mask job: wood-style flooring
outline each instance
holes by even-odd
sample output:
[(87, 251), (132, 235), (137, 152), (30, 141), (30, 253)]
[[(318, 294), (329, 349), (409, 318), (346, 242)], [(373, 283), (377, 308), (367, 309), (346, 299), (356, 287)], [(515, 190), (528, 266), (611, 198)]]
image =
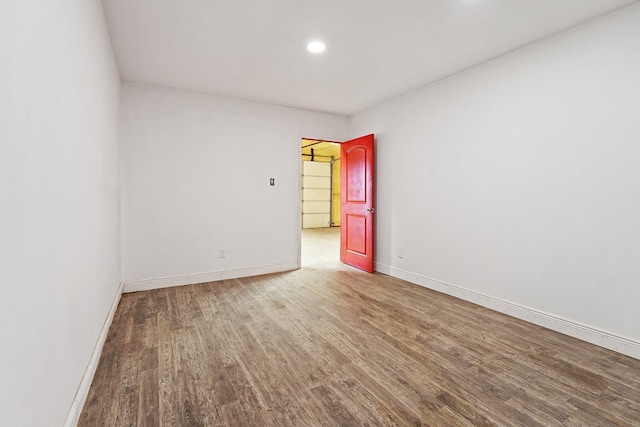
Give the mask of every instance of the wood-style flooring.
[(293, 272), (164, 289), (122, 295), (79, 425), (84, 426), (552, 426), (640, 426), (640, 361), (388, 276), (345, 268), (306, 268)]

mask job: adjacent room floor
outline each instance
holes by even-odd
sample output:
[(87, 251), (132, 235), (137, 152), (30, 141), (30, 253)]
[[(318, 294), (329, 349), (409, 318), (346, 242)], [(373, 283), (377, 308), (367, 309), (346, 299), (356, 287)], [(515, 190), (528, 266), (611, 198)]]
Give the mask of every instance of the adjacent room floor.
[(303, 267), (327, 265), (332, 266), (339, 262), (340, 256), (340, 227), (331, 227), (329, 228), (311, 228), (302, 230), (302, 257), (301, 262)]
[[(127, 294), (122, 296), (79, 425), (208, 426), (472, 426), (484, 425), (571, 426), (640, 425), (640, 361), (382, 274), (369, 274), (340, 264), (332, 254), (311, 259), (305, 248), (302, 269), (291, 272)], [(317, 238), (322, 242), (335, 239), (335, 231), (302, 233), (305, 240)]]

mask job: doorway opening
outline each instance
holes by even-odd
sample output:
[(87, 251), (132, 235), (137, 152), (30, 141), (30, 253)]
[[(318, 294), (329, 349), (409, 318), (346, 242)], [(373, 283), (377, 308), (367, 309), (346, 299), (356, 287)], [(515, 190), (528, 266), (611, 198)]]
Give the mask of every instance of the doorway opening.
[(301, 266), (305, 267), (339, 263), (340, 257), (341, 198), (340, 167), (340, 143), (329, 141), (303, 138), (301, 142), (302, 182), (301, 202), (302, 206), (301, 255)]
[[(374, 168), (375, 137), (373, 133), (340, 143), (330, 141), (302, 138), (301, 153), (301, 188), (301, 254), (300, 265), (305, 266), (331, 263), (335, 260), (370, 273), (374, 273), (374, 211), (375, 166)], [(340, 226), (340, 232), (334, 234), (334, 240), (340, 242), (337, 259), (334, 251), (314, 255), (310, 252), (324, 246), (306, 242), (305, 236), (312, 237), (324, 231), (328, 233)], [(333, 243), (325, 246), (333, 250)], [(331, 241), (331, 236), (324, 240)]]

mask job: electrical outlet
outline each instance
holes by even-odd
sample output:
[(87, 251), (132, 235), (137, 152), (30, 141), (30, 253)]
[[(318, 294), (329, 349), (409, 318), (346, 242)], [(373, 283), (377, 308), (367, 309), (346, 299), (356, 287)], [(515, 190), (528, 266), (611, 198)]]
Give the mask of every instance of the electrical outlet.
[(398, 258), (403, 258), (404, 254), (404, 250), (401, 248), (399, 248), (398, 251)]
[(224, 258), (225, 256), (225, 249), (221, 248), (219, 250), (219, 258)]

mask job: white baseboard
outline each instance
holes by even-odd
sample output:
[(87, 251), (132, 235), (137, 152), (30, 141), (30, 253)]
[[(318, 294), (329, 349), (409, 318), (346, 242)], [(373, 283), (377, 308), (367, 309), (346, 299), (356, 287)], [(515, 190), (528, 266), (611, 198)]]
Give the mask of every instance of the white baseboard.
[(102, 328), (88, 364), (67, 417), (64, 427), (75, 427), (79, 421), (79, 417), (88, 395), (99, 361), (102, 350), (105, 342), (123, 291), (123, 283), (119, 284), (116, 294)]
[(640, 343), (631, 339), (623, 337), (547, 313), (493, 297), (455, 285), (380, 263), (376, 263), (376, 271), (394, 277), (474, 303), (555, 331), (635, 358), (640, 360)]
[(294, 270), (299, 268), (298, 261), (291, 261), (289, 262), (242, 268), (216, 271), (212, 272), (190, 274), (153, 279), (148, 279), (124, 282), (124, 293), (141, 291), (208, 282), (267, 274)]
[[(376, 271), (394, 277), (465, 300), (532, 323), (632, 357), (640, 360), (640, 342), (623, 337), (550, 314), (493, 297), (455, 285), (376, 262)], [(76, 426), (90, 388), (106, 338), (122, 294), (132, 292), (213, 281), (259, 275), (294, 270), (299, 268), (297, 260), (291, 262), (203, 273), (127, 282), (123, 282), (119, 286), (84, 374), (65, 423), (64, 427), (72, 427)]]
[(154, 279), (126, 282), (122, 282), (118, 287), (116, 294), (104, 323), (88, 364), (67, 417), (64, 427), (75, 427), (78, 423), (81, 412), (86, 400), (99, 362), (100, 356), (122, 294), (131, 292), (212, 281), (266, 274), (294, 270), (300, 268), (297, 261), (283, 263), (205, 273), (193, 274)]

